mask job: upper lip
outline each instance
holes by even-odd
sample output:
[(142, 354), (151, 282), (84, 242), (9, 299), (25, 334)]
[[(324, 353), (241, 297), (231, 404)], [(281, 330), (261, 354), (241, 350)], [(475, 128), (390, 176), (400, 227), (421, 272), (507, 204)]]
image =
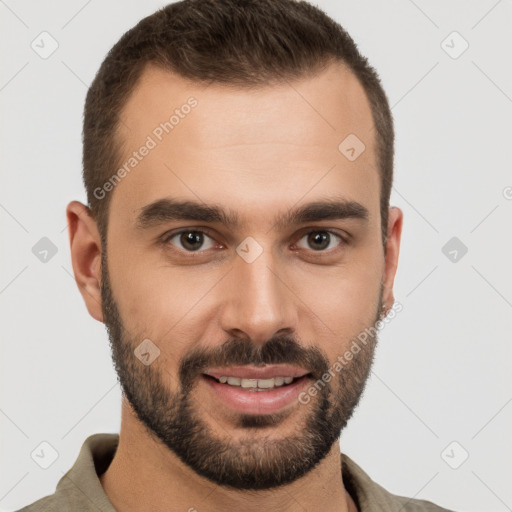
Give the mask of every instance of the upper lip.
[(290, 377), (297, 378), (311, 373), (304, 369), (288, 365), (268, 365), (264, 367), (244, 366), (238, 366), (219, 368), (209, 368), (204, 373), (218, 379), (223, 376), (230, 377), (257, 379), (268, 379), (278, 377)]

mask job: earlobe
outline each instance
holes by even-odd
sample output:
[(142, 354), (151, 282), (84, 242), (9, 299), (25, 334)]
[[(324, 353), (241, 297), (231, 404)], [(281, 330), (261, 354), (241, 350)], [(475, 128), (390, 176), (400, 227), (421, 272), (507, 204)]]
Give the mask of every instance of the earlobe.
[(399, 207), (392, 207), (389, 209), (386, 248), (386, 252), (383, 281), (384, 284), (383, 303), (386, 304), (388, 309), (391, 308), (395, 300), (393, 290), (394, 281), (398, 264), (401, 237), (403, 221), (403, 213)]
[(77, 201), (73, 201), (68, 204), (66, 212), (73, 270), (76, 282), (90, 315), (98, 321), (103, 322), (103, 315), (100, 284), (101, 280), (101, 240), (97, 225), (89, 208), (85, 205)]

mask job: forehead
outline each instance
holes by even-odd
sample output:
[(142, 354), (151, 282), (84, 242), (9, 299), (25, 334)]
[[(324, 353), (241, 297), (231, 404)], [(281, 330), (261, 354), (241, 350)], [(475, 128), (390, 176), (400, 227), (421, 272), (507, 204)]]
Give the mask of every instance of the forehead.
[(370, 106), (364, 90), (354, 75), (341, 64), (334, 64), (317, 76), (275, 85), (252, 88), (193, 82), (156, 67), (148, 66), (124, 107), (117, 136), (122, 148), (119, 165), (124, 171), (112, 191), (111, 214), (132, 222), (144, 206), (163, 197), (177, 197), (217, 203), (225, 201), (227, 208), (249, 215), (281, 211), (303, 199), (312, 200), (330, 193), (363, 203), (370, 210), (377, 208), (380, 188), (375, 149), (373, 122)]

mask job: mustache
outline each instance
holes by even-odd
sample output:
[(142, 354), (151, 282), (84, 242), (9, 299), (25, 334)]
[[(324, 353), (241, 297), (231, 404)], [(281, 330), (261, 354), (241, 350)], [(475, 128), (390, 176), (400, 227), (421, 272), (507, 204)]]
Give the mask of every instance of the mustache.
[(273, 364), (289, 364), (303, 368), (309, 372), (315, 380), (320, 378), (329, 368), (328, 360), (325, 354), (317, 347), (304, 347), (291, 337), (287, 336), (277, 336), (262, 344), (256, 344), (247, 339), (229, 339), (218, 347), (214, 348), (199, 347), (191, 351), (182, 361), (179, 368), (179, 375), (183, 391), (189, 390), (197, 376), (205, 372), (208, 367), (243, 366), (249, 365), (254, 366), (261, 366)]

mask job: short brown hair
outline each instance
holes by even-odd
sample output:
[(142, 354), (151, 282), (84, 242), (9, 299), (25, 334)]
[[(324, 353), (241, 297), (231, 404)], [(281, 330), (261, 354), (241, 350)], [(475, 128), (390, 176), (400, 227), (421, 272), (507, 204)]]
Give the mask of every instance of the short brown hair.
[(388, 101), (376, 72), (369, 64), (345, 29), (318, 8), (304, 1), (288, 0), (183, 0), (169, 5), (145, 18), (123, 35), (106, 56), (88, 91), (85, 103), (83, 133), (83, 176), (89, 206), (105, 242), (110, 198), (110, 194), (99, 200), (94, 192), (109, 179), (120, 165), (120, 144), (116, 136), (121, 111), (147, 65), (153, 64), (192, 80), (204, 83), (222, 83), (242, 87), (262, 86), (313, 75), (333, 62), (341, 61), (353, 72), (364, 88), (371, 106), (376, 136), (376, 154), (381, 179), (380, 202), (383, 244), (386, 239), (389, 203), (393, 177), (394, 137), (393, 121)]

